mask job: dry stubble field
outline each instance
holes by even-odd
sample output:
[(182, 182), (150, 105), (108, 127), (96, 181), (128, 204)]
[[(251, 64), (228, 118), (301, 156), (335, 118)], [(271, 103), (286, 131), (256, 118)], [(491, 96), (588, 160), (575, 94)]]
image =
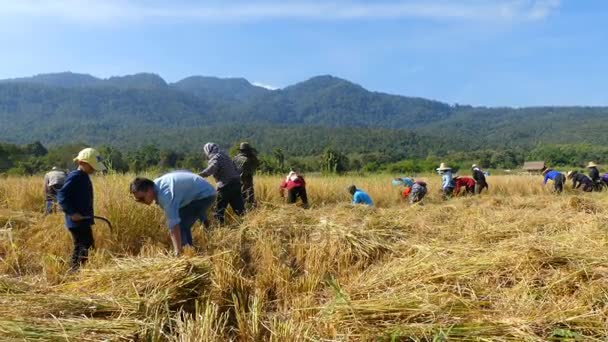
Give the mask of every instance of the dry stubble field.
[[(103, 340), (170, 341), (278, 341), (375, 340), (398, 341), (486, 340), (499, 341), (592, 340), (605, 341), (608, 334), (608, 306), (607, 193), (581, 194), (570, 190), (558, 197), (541, 189), (539, 177), (517, 176), (490, 176), (490, 193), (478, 197), (456, 198), (446, 202), (439, 200), (439, 176), (428, 176), (430, 193), (424, 206), (411, 206), (399, 201), (398, 190), (390, 185), (391, 176), (359, 177), (308, 177), (312, 208), (308, 210), (282, 204), (276, 189), (281, 177), (259, 177), (256, 184), (261, 206), (242, 220), (206, 234), (195, 226), (195, 248), (179, 258), (171, 257), (168, 237), (160, 209), (136, 204), (127, 193), (130, 176), (94, 177), (97, 214), (108, 217), (115, 225), (113, 233), (101, 222), (95, 227), (96, 248), (87, 267), (75, 275), (68, 275), (66, 262), (71, 250), (71, 241), (60, 214), (44, 217), (41, 213), (43, 202), (41, 178), (0, 178), (0, 340), (98, 341)], [(377, 204), (377, 208), (349, 208), (345, 187), (353, 182), (370, 193)]]

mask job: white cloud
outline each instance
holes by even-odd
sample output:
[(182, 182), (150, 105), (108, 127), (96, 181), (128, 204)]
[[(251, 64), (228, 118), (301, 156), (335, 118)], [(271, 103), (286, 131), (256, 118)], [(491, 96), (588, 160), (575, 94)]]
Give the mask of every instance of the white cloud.
[(545, 18), (560, 7), (560, 0), (497, 0), (493, 1), (473, 0), (450, 1), (446, 0), (413, 0), (366, 2), (359, 0), (347, 0), (321, 1), (317, 0), (299, 1), (277, 1), (229, 3), (212, 1), (190, 2), (165, 2), (138, 0), (3, 0), (0, 6), (0, 17), (36, 17), (71, 20), (85, 22), (129, 21), (151, 19), (169, 19), (214, 22), (253, 21), (284, 19), (326, 20), (391, 19), (410, 18), (476, 20), (490, 21), (499, 20), (539, 20)]
[(281, 88), (274, 86), (258, 82), (252, 82), (253, 85), (256, 86), (268, 89), (269, 90), (276, 90)]

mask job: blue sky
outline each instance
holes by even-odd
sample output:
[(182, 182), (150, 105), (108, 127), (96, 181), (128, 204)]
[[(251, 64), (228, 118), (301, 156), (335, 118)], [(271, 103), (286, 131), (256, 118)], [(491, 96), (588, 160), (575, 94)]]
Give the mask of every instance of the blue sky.
[(103, 77), (153, 71), (171, 83), (192, 74), (226, 77), (244, 77), (253, 82), (274, 87), (282, 87), (322, 74), (330, 74), (350, 80), (370, 90), (435, 99), (451, 103), (497, 106), (564, 105), (608, 105), (608, 1), (598, 0), (450, 0), (362, 1), (358, 0), (178, 1), (130, 0), (0, 0), (0, 79), (69, 70)]

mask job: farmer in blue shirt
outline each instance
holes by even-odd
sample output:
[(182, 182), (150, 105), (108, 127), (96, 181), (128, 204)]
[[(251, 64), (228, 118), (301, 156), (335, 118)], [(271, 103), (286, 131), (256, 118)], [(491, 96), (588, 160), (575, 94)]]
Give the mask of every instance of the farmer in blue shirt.
[(352, 185), (348, 187), (348, 191), (353, 197), (352, 204), (361, 204), (369, 206), (373, 206), (373, 202), (371, 198), (368, 194), (363, 191), (359, 189), (357, 189), (355, 185)]
[(563, 190), (565, 180), (565, 176), (561, 173), (552, 169), (546, 168), (543, 171), (544, 179), (543, 183), (543, 187), (545, 186), (548, 180), (552, 180), (554, 183), (554, 189), (556, 193), (560, 194)]
[(72, 236), (74, 247), (71, 259), (71, 271), (75, 271), (88, 260), (88, 250), (94, 246), (94, 240), (91, 226), (94, 225), (93, 190), (93, 186), (89, 176), (97, 171), (104, 171), (106, 168), (102, 161), (99, 152), (91, 148), (86, 148), (80, 152), (74, 161), (78, 163), (78, 168), (70, 173), (67, 177), (64, 184), (57, 194), (58, 202), (65, 214), (65, 223)]
[(442, 190), (444, 199), (448, 199), (452, 197), (456, 185), (453, 178), (452, 169), (444, 163), (441, 163), (439, 167), (435, 170), (442, 176)]
[(186, 171), (176, 171), (164, 175), (152, 181), (146, 178), (137, 178), (130, 184), (130, 191), (136, 201), (148, 205), (155, 202), (164, 210), (174, 249), (176, 255), (180, 254), (184, 245), (193, 245), (191, 228), (198, 219), (208, 229), (207, 212), (216, 200), (216, 190), (203, 178), (193, 173)]

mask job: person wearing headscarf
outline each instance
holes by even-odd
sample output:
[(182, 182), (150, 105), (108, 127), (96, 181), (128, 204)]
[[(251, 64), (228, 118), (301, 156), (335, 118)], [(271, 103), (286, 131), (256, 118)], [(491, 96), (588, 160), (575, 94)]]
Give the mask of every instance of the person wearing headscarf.
[(240, 216), (244, 213), (245, 209), (243, 198), (241, 192), (241, 184), (240, 175), (235, 165), (228, 155), (221, 150), (217, 144), (213, 143), (206, 143), (203, 148), (203, 152), (208, 161), (208, 165), (206, 169), (202, 171), (199, 175), (205, 178), (213, 175), (217, 185), (217, 203), (214, 215), (215, 219), (222, 225), (225, 221), (225, 212), (229, 204), (236, 215)]
[(285, 190), (287, 193), (287, 203), (291, 204), (296, 202), (299, 197), (306, 209), (308, 206), (308, 201), (306, 189), (306, 183), (303, 177), (294, 171), (290, 171), (290, 172), (287, 176), (282, 182), (280, 186), (280, 193), (282, 197), (285, 197)]
[(61, 170), (57, 167), (52, 167), (52, 170), (46, 174), (45, 173), (44, 180), (45, 204), (45, 214), (49, 214), (54, 211), (55, 204), (57, 201), (57, 192), (61, 189), (65, 182), (67, 175), (63, 170)]
[(489, 187), (484, 173), (477, 164), (473, 164), (472, 167), (472, 176), (476, 183), (475, 188), (475, 194), (479, 194), (485, 189), (487, 190)]
[(233, 159), (233, 161), (240, 175), (242, 185), (241, 190), (243, 199), (249, 206), (254, 207), (255, 205), (255, 201), (253, 177), (259, 165), (259, 161), (257, 157), (257, 151), (246, 142), (240, 143), (239, 151)]

